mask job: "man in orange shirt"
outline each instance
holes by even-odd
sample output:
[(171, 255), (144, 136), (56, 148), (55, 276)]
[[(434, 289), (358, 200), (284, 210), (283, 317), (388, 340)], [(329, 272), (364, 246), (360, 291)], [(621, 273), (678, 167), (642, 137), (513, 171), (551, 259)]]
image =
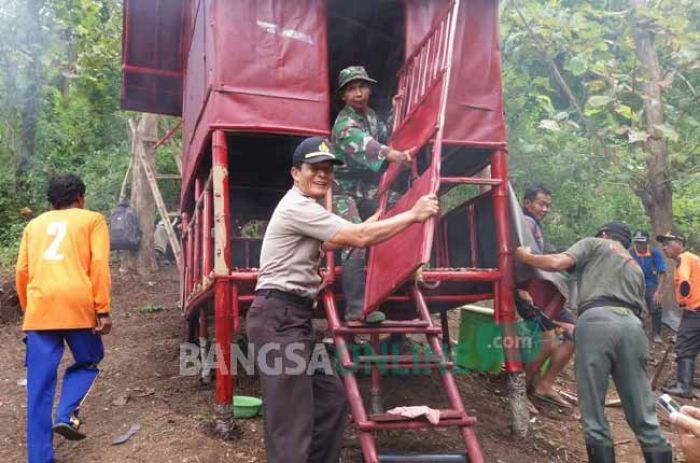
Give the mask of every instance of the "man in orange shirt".
[[(99, 372), (97, 366), (104, 354), (101, 336), (111, 330), (110, 304), (109, 235), (104, 217), (98, 213), (83, 209), (85, 186), (78, 176), (64, 175), (50, 179), (46, 197), (54, 208), (29, 222), (23, 233), (16, 269), (17, 292), (24, 315), (23, 328), (26, 334), (27, 400), (27, 449), (29, 462), (53, 462), (52, 431), (72, 440), (80, 440), (86, 436), (79, 431), (78, 410)], [(64, 343), (68, 344), (76, 362), (65, 371), (61, 393), (53, 426), (51, 417), (57, 378), (57, 369), (63, 354)]]
[(666, 256), (675, 262), (674, 282), (677, 302), (683, 310), (683, 314), (679, 329), (675, 348), (676, 352), (677, 372), (677, 385), (670, 388), (663, 388), (664, 392), (686, 398), (693, 399), (694, 366), (697, 355), (700, 351), (700, 257), (685, 250), (685, 238), (678, 230), (674, 229), (657, 237)]

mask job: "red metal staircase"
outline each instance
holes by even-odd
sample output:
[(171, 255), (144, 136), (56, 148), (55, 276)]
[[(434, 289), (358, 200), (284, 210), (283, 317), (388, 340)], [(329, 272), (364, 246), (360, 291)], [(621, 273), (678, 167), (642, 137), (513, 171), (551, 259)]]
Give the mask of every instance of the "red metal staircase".
[[(508, 245), (507, 174), (505, 152), (502, 147), (491, 147), (483, 165), (491, 166), (490, 175), (477, 176), (470, 172), (441, 176), (443, 140), (455, 30), (460, 1), (456, 0), (448, 4), (432, 28), (399, 71), (397, 96), (395, 100), (393, 134), (389, 144), (397, 150), (423, 148), (430, 153), (428, 164), (420, 174), (415, 157), (411, 171), (411, 186), (394, 206), (388, 204), (390, 186), (401, 176), (401, 167), (392, 164), (382, 177), (377, 194), (382, 217), (389, 217), (409, 209), (419, 197), (431, 193), (439, 195), (456, 184), (478, 185), (485, 190), (480, 196), (492, 200), (497, 248), (497, 265), (487, 268), (450, 268), (446, 250), (440, 244), (441, 223), (439, 217), (413, 225), (398, 235), (370, 249), (364, 313), (379, 309), (382, 304), (399, 299), (416, 307), (413, 320), (388, 320), (380, 325), (365, 325), (359, 322), (342, 323), (335, 297), (331, 289), (324, 290), (322, 296), (329, 325), (344, 373), (343, 378), (350, 402), (352, 417), (357, 427), (365, 461), (370, 463), (396, 461), (484, 461), (475, 432), (476, 418), (467, 414), (454, 377), (452, 360), (444, 347), (449, 345), (446, 314), (443, 310), (442, 327), (434, 326), (423, 289), (446, 281), (452, 284), (483, 283), (491, 284), (497, 321), (511, 322), (512, 312), (498, 307), (512, 307), (512, 267)], [(438, 369), (449, 404), (449, 409), (440, 410), (440, 421), (433, 425), (424, 418), (410, 419), (384, 413), (368, 413), (360, 393), (355, 372), (368, 366), (371, 370), (371, 410), (381, 406), (381, 367), (390, 370), (410, 367)], [(408, 429), (453, 426), (458, 428), (465, 445), (465, 452), (460, 454), (407, 455), (382, 453), (376, 447), (373, 432), (388, 429)], [(423, 334), (432, 353), (422, 357), (386, 354), (379, 349), (380, 334)], [(368, 355), (351, 356), (346, 341), (348, 335), (370, 334), (372, 350)], [(520, 367), (518, 357), (506, 352), (506, 370), (515, 371)], [(438, 243), (434, 269), (429, 267), (434, 241)], [(469, 220), (474, 221), (474, 204), (469, 204)], [(511, 334), (506, 326), (503, 333), (506, 337)], [(443, 298), (456, 300), (454, 293)], [(472, 263), (477, 260), (472, 248)]]

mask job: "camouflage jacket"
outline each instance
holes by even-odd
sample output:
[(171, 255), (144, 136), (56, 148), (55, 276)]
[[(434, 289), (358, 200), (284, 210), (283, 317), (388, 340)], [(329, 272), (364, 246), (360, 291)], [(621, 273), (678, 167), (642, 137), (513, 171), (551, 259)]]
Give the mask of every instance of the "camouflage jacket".
[(336, 182), (343, 192), (355, 196), (372, 196), (369, 190), (376, 190), (377, 175), (382, 168), (390, 148), (384, 143), (388, 137), (387, 126), (379, 121), (374, 110), (368, 108), (365, 114), (358, 112), (350, 106), (346, 105), (338, 115), (333, 126), (331, 140), (336, 155), (346, 163), (345, 167), (336, 169)]

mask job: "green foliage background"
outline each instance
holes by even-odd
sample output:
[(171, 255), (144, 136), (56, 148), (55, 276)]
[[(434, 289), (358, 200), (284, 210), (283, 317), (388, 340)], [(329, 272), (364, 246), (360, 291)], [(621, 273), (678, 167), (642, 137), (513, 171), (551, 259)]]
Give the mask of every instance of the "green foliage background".
[[(8, 265), (13, 262), (19, 238), (26, 219), (18, 211), (28, 206), (35, 216), (48, 208), (44, 193), (48, 178), (57, 173), (71, 172), (79, 174), (87, 185), (87, 207), (108, 214), (117, 203), (121, 185), (129, 162), (130, 141), (127, 120), (138, 115), (120, 111), (122, 2), (114, 0), (4, 0), (0, 6), (0, 263)], [(177, 172), (168, 146), (159, 151), (159, 169), (163, 172)], [(27, 133), (27, 109), (33, 104), (38, 105), (34, 133)], [(178, 197), (177, 186), (172, 184), (165, 188), (164, 195), (173, 207)], [(27, 153), (27, 137), (33, 137), (34, 149)], [(20, 161), (24, 156), (28, 161), (28, 169), (21, 172)], [(174, 122), (165, 120), (164, 126)]]
[[(700, 4), (694, 0), (671, 2), (650, 1), (636, 10), (629, 0), (596, 1), (592, 0), (506, 0), (501, 3), (501, 32), (504, 67), (504, 90), (509, 137), (510, 169), (513, 182), (522, 190), (526, 184), (542, 183), (554, 191), (554, 206), (545, 226), (546, 236), (560, 249), (612, 219), (624, 220), (632, 226), (650, 229), (649, 220), (632, 188), (644, 181), (647, 156), (643, 142), (650, 135), (643, 113), (645, 71), (635, 52), (634, 34), (642, 29), (651, 30), (663, 75), (664, 125), (658, 128), (668, 143), (674, 198), (674, 220), (689, 233), (693, 245), (700, 220), (697, 180), (700, 152), (700, 112), (697, 90), (700, 86)], [(552, 75), (551, 64), (556, 66), (582, 108), (580, 114)]]
[[(668, 142), (672, 169), (675, 220), (694, 238), (700, 222), (700, 115), (698, 91), (700, 84), (700, 7), (697, 0), (651, 1), (636, 11), (627, 0), (502, 0), (501, 5), (501, 31), (504, 87), (512, 180), (519, 194), (529, 184), (542, 183), (554, 191), (554, 207), (544, 227), (553, 246), (563, 248), (582, 236), (591, 234), (601, 223), (613, 219), (625, 220), (634, 227), (650, 227), (641, 204), (630, 188), (642, 180), (647, 165), (643, 141), (649, 134), (643, 118), (643, 71), (635, 54), (633, 35), (641, 27), (652, 30), (664, 77), (665, 125), (659, 128)], [(128, 118), (137, 116), (119, 111), (122, 11), (121, 0), (5, 0), (0, 3), (0, 263), (11, 264), (25, 220), (18, 211), (27, 206), (37, 215), (48, 207), (42, 193), (48, 177), (59, 172), (79, 172), (88, 186), (88, 207), (107, 214), (116, 203), (129, 158)], [(578, 113), (552, 76), (550, 62), (556, 64), (583, 109)], [(165, 171), (176, 171), (167, 148), (159, 151), (159, 165)], [(166, 195), (172, 205), (177, 200), (176, 186), (166, 187)]]

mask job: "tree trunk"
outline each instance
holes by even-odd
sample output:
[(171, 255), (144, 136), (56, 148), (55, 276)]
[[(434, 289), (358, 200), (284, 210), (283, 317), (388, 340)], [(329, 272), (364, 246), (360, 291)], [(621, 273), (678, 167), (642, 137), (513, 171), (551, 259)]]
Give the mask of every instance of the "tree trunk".
[[(644, 114), (649, 136), (645, 144), (645, 149), (648, 154), (646, 175), (644, 179), (634, 190), (641, 200), (647, 215), (651, 218), (653, 236), (670, 230), (672, 223), (672, 189), (668, 163), (668, 148), (666, 140), (657, 126), (664, 124), (664, 113), (661, 83), (663, 79), (654, 42), (654, 37), (646, 21), (642, 19), (636, 22), (633, 36), (637, 55), (645, 68), (647, 79), (643, 84), (644, 98)], [(672, 278), (667, 278), (667, 285), (664, 289), (665, 303), (673, 302)], [(631, 0), (631, 4), (636, 10), (645, 5), (646, 0)], [(668, 273), (672, 275), (672, 265)]]
[(21, 147), (18, 153), (15, 169), (15, 184), (18, 195), (23, 196), (29, 191), (28, 184), (29, 169), (36, 150), (36, 144), (37, 126), (40, 108), (40, 93), (42, 74), (42, 59), (44, 48), (43, 39), (44, 35), (41, 24), (42, 12), (44, 5), (44, 0), (28, 0), (25, 5), (24, 18), (26, 26), (23, 30), (26, 43), (26, 47), (30, 59), (27, 64), (26, 86), (22, 96)]
[(133, 135), (132, 154), (133, 158), (131, 200), (130, 204), (136, 211), (142, 233), (141, 243), (137, 252), (125, 254), (121, 267), (126, 270), (135, 270), (142, 276), (146, 276), (157, 269), (155, 256), (153, 236), (155, 227), (155, 201), (145, 173), (140, 161), (137, 150), (141, 151), (151, 167), (155, 171), (156, 162), (154, 146), (157, 140), (157, 131), (159, 116), (154, 114), (144, 113), (140, 118)]

